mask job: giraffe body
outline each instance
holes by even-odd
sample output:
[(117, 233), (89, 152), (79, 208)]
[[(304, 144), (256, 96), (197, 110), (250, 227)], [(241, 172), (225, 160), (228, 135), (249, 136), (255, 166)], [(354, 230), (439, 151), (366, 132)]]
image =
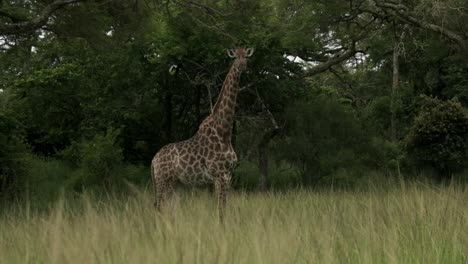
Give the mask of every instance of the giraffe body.
[[(213, 182), (215, 175), (220, 174), (227, 175), (234, 167), (237, 161), (237, 156), (231, 144), (218, 141), (220, 138), (212, 128), (209, 127), (205, 129), (213, 130), (207, 134), (198, 132), (190, 139), (183, 141), (166, 145), (157, 153), (153, 160), (153, 169), (154, 175), (160, 176), (161, 180), (165, 178), (174, 178), (173, 180), (186, 184), (195, 185)], [(215, 144), (208, 144), (211, 140)]]
[(226, 192), (230, 185), (231, 173), (237, 162), (237, 156), (231, 144), (231, 138), (240, 73), (246, 69), (246, 58), (252, 54), (253, 50), (249, 49), (237, 49), (228, 54), (236, 58), (224, 82), (219, 96), (212, 113), (201, 123), (197, 132), (194, 136), (187, 140), (166, 145), (156, 154), (152, 161), (152, 174), (156, 195), (156, 205), (160, 209), (172, 193), (176, 182), (193, 185), (208, 183), (214, 183), (218, 202), (219, 218), (223, 218), (226, 196)]

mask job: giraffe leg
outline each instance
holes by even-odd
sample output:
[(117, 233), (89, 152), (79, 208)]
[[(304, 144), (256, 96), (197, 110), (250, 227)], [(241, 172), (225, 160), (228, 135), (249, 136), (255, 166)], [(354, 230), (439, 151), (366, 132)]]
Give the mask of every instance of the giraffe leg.
[(156, 197), (155, 198), (154, 207), (158, 209), (159, 210), (160, 199), (159, 197), (160, 193), (157, 182), (157, 178), (155, 176), (157, 175), (155, 171), (153, 163), (151, 165), (151, 173), (153, 190), (154, 192)]
[(164, 190), (161, 182), (157, 180), (155, 180), (155, 186), (154, 184), (155, 194), (156, 197), (154, 205), (158, 211), (162, 211), (161, 210), (163, 199), (163, 195)]
[(224, 220), (224, 216), (226, 204), (226, 192), (227, 188), (226, 183), (223, 177), (219, 177), (215, 179), (215, 191), (217, 198), (218, 215), (221, 222), (225, 221)]
[(174, 187), (175, 181), (170, 177), (167, 178), (156, 180), (156, 201), (155, 203), (156, 207), (159, 211), (164, 210), (162, 209), (166, 207), (168, 201), (172, 195), (174, 191)]
[(154, 171), (154, 181), (155, 201), (154, 206), (156, 207), (158, 211), (162, 211), (161, 210), (163, 206), (166, 189), (166, 185), (165, 181), (166, 175), (165, 175), (160, 171)]

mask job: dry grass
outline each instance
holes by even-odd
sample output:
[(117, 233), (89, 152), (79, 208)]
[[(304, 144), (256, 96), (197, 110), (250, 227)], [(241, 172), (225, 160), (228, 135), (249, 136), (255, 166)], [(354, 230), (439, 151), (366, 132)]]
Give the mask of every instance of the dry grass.
[(171, 210), (161, 215), (152, 210), (152, 194), (140, 192), (126, 199), (111, 199), (97, 200), (86, 194), (76, 201), (62, 200), (47, 212), (33, 212), (27, 209), (9, 209), (0, 216), (0, 263), (7, 263), (336, 263), (468, 263), (468, 192), (466, 188), (449, 186), (441, 189), (415, 184), (388, 191), (378, 190), (365, 192), (293, 191), (282, 194), (277, 193), (257, 194), (233, 193), (228, 201), (227, 219), (224, 225), (217, 222), (214, 200), (209, 193), (197, 192), (182, 195)]

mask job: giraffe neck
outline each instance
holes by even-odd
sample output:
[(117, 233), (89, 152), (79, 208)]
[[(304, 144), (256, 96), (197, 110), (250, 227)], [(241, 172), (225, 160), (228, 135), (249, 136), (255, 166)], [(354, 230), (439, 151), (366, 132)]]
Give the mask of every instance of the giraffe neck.
[(213, 109), (213, 113), (211, 115), (212, 119), (216, 120), (216, 129), (219, 133), (223, 140), (230, 142), (231, 139), (235, 112), (236, 101), (239, 88), (238, 88), (240, 76), (242, 72), (239, 66), (241, 62), (237, 58), (233, 63), (224, 81), (223, 86), (219, 95), (216, 103)]

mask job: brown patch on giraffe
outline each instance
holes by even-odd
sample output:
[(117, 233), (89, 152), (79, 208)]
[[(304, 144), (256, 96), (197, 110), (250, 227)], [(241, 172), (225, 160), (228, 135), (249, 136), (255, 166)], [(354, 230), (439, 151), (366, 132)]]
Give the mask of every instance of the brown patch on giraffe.
[(207, 156), (208, 160), (212, 160), (214, 158), (215, 154), (214, 152), (210, 150)]
[(217, 152), (221, 151), (221, 144), (217, 143), (219, 144), (215, 144), (214, 149), (216, 152)]
[(213, 135), (209, 138), (209, 141), (214, 142), (216, 142), (217, 137)]
[(189, 163), (192, 164), (194, 163), (195, 159), (195, 158), (192, 154), (189, 159)]

